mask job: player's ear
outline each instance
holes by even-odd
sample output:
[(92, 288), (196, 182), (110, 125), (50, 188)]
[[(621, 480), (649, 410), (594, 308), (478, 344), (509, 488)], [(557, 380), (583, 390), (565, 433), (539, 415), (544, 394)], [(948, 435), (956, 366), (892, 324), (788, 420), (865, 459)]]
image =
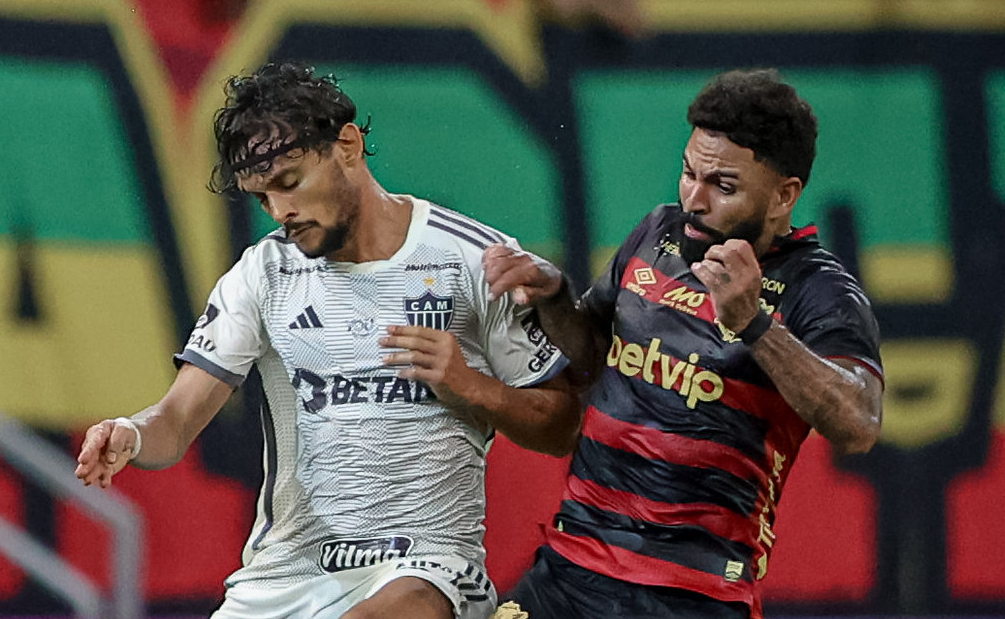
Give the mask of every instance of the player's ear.
[(346, 123), (340, 131), (336, 145), (340, 157), (346, 165), (352, 165), (356, 162), (364, 160), (365, 137), (359, 127), (354, 123)]
[(788, 219), (791, 215), (793, 209), (796, 202), (801, 195), (803, 188), (803, 182), (797, 177), (790, 177), (782, 180), (782, 182), (777, 186), (769, 207), (768, 218), (772, 220)]

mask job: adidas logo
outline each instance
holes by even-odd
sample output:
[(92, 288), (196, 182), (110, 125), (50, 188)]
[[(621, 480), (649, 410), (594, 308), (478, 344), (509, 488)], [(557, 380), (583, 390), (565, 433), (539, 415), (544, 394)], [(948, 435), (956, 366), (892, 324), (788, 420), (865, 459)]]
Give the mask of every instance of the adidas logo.
[(323, 327), (321, 322), (312, 306), (307, 306), (303, 312), (298, 315), (294, 321), (289, 324), (289, 329), (319, 328)]

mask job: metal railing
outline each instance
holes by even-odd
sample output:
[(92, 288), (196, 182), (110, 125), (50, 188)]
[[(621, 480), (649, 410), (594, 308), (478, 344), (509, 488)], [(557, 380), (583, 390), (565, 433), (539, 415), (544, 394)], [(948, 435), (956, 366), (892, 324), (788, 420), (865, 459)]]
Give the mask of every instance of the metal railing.
[(57, 498), (71, 500), (90, 517), (106, 525), (112, 533), (112, 600), (105, 599), (99, 587), (50, 549), (30, 538), (23, 530), (0, 517), (0, 550), (50, 591), (68, 602), (78, 617), (89, 619), (138, 619), (145, 616), (141, 584), (143, 533), (141, 516), (122, 494), (113, 489), (101, 490), (95, 487), (84, 487), (73, 473), (77, 463), (66, 454), (35, 434), (31, 429), (16, 420), (0, 414), (0, 457)]

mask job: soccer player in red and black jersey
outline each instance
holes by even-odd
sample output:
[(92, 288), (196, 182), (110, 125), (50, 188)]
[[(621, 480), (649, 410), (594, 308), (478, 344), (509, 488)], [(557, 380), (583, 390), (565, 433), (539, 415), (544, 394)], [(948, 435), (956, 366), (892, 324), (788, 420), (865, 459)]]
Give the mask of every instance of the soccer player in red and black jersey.
[(502, 246), (491, 246), (482, 257), (494, 295), (512, 291), (517, 301), (537, 306), (546, 334), (570, 359), (577, 372), (594, 383), (558, 514), (535, 563), (510, 595), (535, 619), (762, 617), (758, 582), (767, 573), (777, 503), (801, 444), (812, 427), (831, 442), (837, 453), (866, 452), (880, 434), (882, 383), (878, 325), (860, 285), (818, 241), (815, 227), (792, 228), (792, 212), (808, 180), (815, 153), (817, 121), (809, 105), (771, 69), (726, 72), (714, 78), (690, 105), (687, 118), (694, 129), (684, 150), (679, 203), (658, 206), (631, 232), (602, 275), (577, 302), (556, 267)]

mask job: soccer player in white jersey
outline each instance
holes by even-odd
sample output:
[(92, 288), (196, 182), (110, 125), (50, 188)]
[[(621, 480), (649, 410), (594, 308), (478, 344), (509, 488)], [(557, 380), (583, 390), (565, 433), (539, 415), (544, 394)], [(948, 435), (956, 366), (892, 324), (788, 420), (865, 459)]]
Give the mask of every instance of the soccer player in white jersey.
[(128, 418), (104, 420), (88, 429), (75, 472), (84, 483), (106, 487), (127, 464), (154, 470), (175, 464), (256, 363), (264, 383), (265, 474), (256, 520), (243, 553), (243, 566), (227, 579), (227, 594), (212, 619), (335, 618), (485, 619), (495, 610), (496, 594), (483, 569), (484, 457), (495, 429), (524, 447), (554, 454), (571, 452), (579, 430), (580, 405), (563, 368), (567, 361), (543, 336), (529, 307), (516, 305), (510, 296), (491, 297), (481, 266), (482, 249), (493, 243), (516, 241), (483, 224), (413, 196), (388, 193), (373, 177), (366, 164), (365, 128), (354, 123), (356, 108), (331, 77), (317, 77), (309, 67), (288, 63), (266, 65), (250, 76), (230, 79), (226, 106), (217, 113), (215, 128), (220, 158), (212, 186), (219, 192), (235, 186), (255, 198), (281, 227), (249, 249), (218, 282), (178, 361), (178, 377), (160, 402)]

